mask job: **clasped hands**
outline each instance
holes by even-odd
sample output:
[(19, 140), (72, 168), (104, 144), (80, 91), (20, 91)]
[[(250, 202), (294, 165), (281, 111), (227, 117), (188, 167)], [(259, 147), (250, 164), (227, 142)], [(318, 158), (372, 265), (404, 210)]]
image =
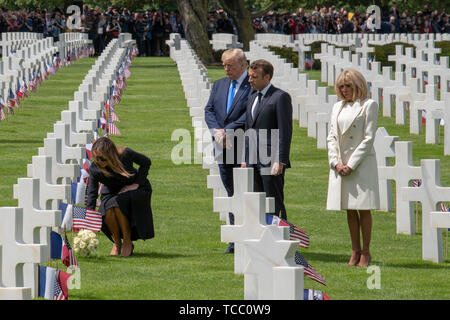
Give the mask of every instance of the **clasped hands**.
[(351, 174), (353, 170), (349, 167), (348, 166), (343, 164), (344, 163), (338, 163), (335, 167), (337, 172), (342, 176), (347, 176)]
[(215, 142), (219, 144), (223, 149), (229, 149), (231, 148), (231, 144), (228, 141), (227, 142), (225, 129), (214, 129), (214, 138)]

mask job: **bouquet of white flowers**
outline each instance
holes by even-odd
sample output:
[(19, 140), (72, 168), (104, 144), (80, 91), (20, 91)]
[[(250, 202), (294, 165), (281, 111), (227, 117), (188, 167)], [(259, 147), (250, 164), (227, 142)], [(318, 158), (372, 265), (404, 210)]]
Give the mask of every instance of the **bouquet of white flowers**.
[(81, 229), (76, 236), (73, 241), (74, 245), (73, 247), (75, 253), (79, 253), (84, 257), (91, 255), (91, 254), (95, 256), (97, 247), (98, 247), (99, 241), (96, 237), (96, 235), (93, 231), (89, 230)]

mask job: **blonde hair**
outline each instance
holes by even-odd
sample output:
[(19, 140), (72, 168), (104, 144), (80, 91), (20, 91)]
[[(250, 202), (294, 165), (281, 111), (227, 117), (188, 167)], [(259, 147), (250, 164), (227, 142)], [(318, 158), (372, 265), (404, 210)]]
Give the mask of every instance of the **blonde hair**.
[[(119, 156), (123, 153), (124, 147), (116, 147), (116, 146), (112, 140), (106, 137), (99, 138), (93, 145), (92, 148), (93, 161), (96, 162), (98, 161), (98, 156), (104, 158), (107, 165), (112, 171), (127, 178), (131, 177), (135, 174), (131, 174), (125, 170)], [(99, 170), (106, 176), (111, 176), (111, 173), (104, 167), (98, 165)], [(119, 148), (121, 152), (119, 152)]]
[(346, 100), (341, 91), (340, 88), (345, 82), (349, 82), (353, 88), (353, 92), (352, 101), (356, 101), (358, 98), (362, 101), (368, 98), (368, 89), (367, 82), (363, 75), (359, 71), (352, 69), (346, 69), (339, 75), (336, 81), (335, 86), (335, 91), (339, 99), (343, 101), (347, 101)]
[(248, 65), (247, 64), (247, 59), (243, 50), (238, 48), (233, 48), (235, 49), (229, 49), (223, 52), (222, 57), (221, 56), (222, 61), (233, 58), (235, 59), (242, 64)]

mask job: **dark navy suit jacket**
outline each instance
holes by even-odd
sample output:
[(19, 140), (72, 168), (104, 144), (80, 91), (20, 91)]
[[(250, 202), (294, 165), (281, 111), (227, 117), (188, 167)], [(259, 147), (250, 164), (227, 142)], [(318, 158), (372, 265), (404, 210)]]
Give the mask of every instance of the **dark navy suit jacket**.
[[(255, 148), (249, 150), (248, 139), (246, 145), (246, 161), (249, 165), (249, 153), (256, 150), (258, 155), (257, 162), (260, 165), (259, 157), (262, 151), (269, 156), (274, 156), (278, 153), (278, 158), (273, 160), (284, 163), (286, 168), (290, 168), (290, 148), (292, 136), (292, 105), (290, 95), (284, 91), (271, 85), (263, 98), (259, 107), (255, 112), (255, 118), (252, 117), (252, 107), (257, 95), (256, 91), (248, 98), (247, 111), (245, 130), (254, 129), (258, 137), (253, 143)], [(278, 129), (278, 139), (273, 146), (271, 136), (274, 134), (273, 129)], [(261, 165), (264, 166), (272, 166), (272, 162)], [(265, 129), (267, 134), (263, 133), (260, 129)], [(267, 141), (259, 142), (260, 138)], [(262, 146), (265, 150), (259, 150)]]
[[(247, 102), (251, 92), (251, 88), (248, 82), (248, 74), (241, 84), (238, 91), (236, 93), (229, 111), (228, 113), (226, 112), (228, 93), (231, 84), (231, 80), (226, 77), (215, 81), (207, 104), (205, 107), (205, 121), (208, 127), (211, 131), (212, 137), (215, 133), (211, 129), (231, 129), (235, 130), (240, 129), (244, 130), (245, 126)], [(222, 154), (223, 150), (214, 144), (215, 148), (214, 149), (216, 159)], [(236, 161), (238, 149), (234, 147), (234, 157)]]
[(244, 129), (245, 123), (247, 100), (251, 92), (251, 88), (248, 82), (248, 75), (242, 83), (235, 95), (229, 113), (226, 112), (228, 91), (232, 81), (228, 78), (223, 78), (215, 81), (207, 104), (205, 108), (205, 121), (209, 129), (237, 129), (239, 128)]

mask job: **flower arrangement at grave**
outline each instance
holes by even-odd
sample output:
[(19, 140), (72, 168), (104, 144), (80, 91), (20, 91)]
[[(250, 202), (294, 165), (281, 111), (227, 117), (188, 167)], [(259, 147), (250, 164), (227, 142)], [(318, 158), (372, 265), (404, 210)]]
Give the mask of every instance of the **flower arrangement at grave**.
[(82, 255), (80, 256), (86, 257), (92, 255), (96, 255), (96, 251), (99, 243), (95, 232), (88, 230), (83, 229), (78, 232), (77, 236), (73, 240), (74, 252)]

